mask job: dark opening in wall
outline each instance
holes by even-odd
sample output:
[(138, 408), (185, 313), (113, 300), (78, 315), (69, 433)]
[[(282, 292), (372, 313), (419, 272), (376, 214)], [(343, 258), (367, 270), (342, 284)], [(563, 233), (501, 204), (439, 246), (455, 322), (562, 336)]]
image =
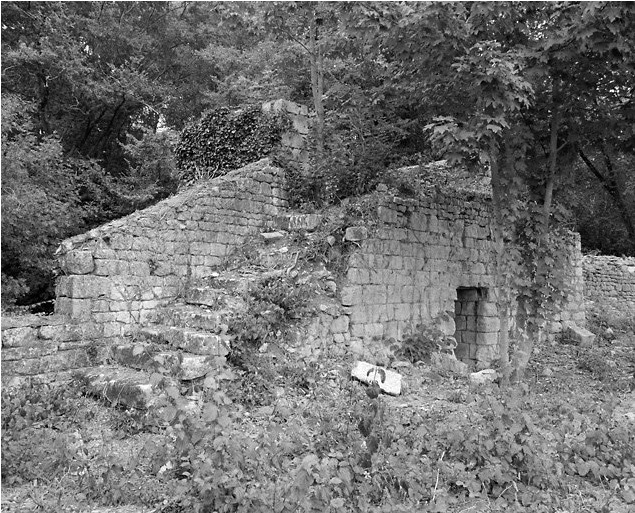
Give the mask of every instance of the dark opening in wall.
[(465, 361), (473, 361), (478, 360), (477, 349), (480, 345), (486, 345), (488, 337), (484, 336), (483, 329), (483, 321), (481, 318), (485, 312), (483, 310), (491, 310), (488, 298), (488, 289), (479, 287), (459, 287), (457, 290), (457, 299), (455, 302), (455, 314), (456, 330), (455, 337), (457, 341), (457, 348), (455, 352), (458, 359)]

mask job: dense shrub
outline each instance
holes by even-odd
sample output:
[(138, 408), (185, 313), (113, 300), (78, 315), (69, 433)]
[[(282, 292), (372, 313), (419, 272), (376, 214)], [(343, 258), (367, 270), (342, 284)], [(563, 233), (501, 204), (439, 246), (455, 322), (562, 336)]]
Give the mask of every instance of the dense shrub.
[(263, 112), (260, 105), (251, 105), (237, 111), (226, 108), (221, 108), (206, 112), (199, 121), (188, 126), (182, 131), (175, 152), (181, 185), (187, 185), (201, 179), (213, 178), (221, 175), (267, 156), (277, 147), (281, 140), (281, 135), (289, 127), (289, 121), (283, 114)]

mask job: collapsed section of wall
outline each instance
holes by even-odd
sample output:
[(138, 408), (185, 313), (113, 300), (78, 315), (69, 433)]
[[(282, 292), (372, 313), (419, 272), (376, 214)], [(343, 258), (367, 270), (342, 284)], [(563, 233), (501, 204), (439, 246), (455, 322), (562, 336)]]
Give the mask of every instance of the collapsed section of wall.
[(635, 311), (635, 257), (595, 256), (586, 254), (583, 258), (584, 280), (584, 291), (586, 299), (613, 303), (617, 306)]
[(145, 321), (155, 308), (177, 297), (189, 282), (206, 276), (248, 237), (273, 220), (287, 205), (283, 171), (271, 165), (267, 158), (206, 183), (199, 184), (158, 204), (65, 241), (59, 249), (59, 260), (62, 273), (57, 285), (56, 313), (66, 315), (73, 319), (88, 319), (102, 326), (104, 337), (117, 337), (129, 333), (134, 326)]

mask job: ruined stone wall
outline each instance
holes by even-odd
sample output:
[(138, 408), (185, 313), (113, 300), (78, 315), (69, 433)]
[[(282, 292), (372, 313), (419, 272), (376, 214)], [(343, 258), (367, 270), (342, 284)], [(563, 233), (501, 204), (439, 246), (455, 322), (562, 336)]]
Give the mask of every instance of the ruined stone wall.
[(595, 256), (587, 255), (583, 257), (584, 281), (584, 292), (586, 299), (610, 302), (625, 308), (635, 311), (635, 257)]
[(27, 316), (11, 317), (3, 316), (1, 329), (2, 337), (2, 385), (19, 385), (22, 380), (37, 376), (42, 380), (51, 373), (68, 375), (73, 369), (88, 367), (104, 359), (107, 348), (103, 334), (103, 326), (91, 321), (74, 321), (65, 316), (54, 315), (48, 316), (26, 315)]
[(306, 107), (287, 100), (280, 99), (263, 104), (263, 112), (281, 112), (285, 114), (291, 122), (291, 128), (282, 134), (281, 141), (281, 145), (288, 150), (290, 160), (296, 164), (301, 169), (305, 169), (309, 161), (309, 155), (307, 147), (307, 137), (309, 133), (312, 117)]
[(248, 237), (257, 234), (260, 228), (273, 221), (287, 204), (282, 171), (265, 159), (211, 181), (197, 185), (186, 191), (146, 209), (99, 227), (86, 233), (64, 241), (59, 251), (59, 260), (62, 273), (57, 285), (56, 313), (66, 315), (73, 319), (89, 319), (102, 326), (105, 338), (126, 335), (136, 325), (144, 322), (156, 307), (176, 298), (190, 281), (205, 277)]
[[(399, 340), (420, 323), (431, 323), (441, 312), (449, 312), (456, 322), (457, 357), (474, 362), (488, 362), (497, 357), (500, 324), (496, 307), (496, 292), (493, 287), (495, 258), (489, 202), (482, 198), (468, 202), (464, 197), (440, 196), (434, 199), (403, 199), (385, 194), (378, 198), (378, 227), (367, 234), (362, 229), (355, 235), (352, 231), (349, 240), (357, 240), (361, 248), (351, 257), (342, 295), (342, 302), (349, 317), (351, 344), (391, 337)], [(561, 330), (561, 321), (585, 322), (582, 301), (582, 272), (579, 268), (579, 239), (571, 248), (571, 280), (574, 285), (567, 307), (562, 313), (555, 314), (553, 329)]]

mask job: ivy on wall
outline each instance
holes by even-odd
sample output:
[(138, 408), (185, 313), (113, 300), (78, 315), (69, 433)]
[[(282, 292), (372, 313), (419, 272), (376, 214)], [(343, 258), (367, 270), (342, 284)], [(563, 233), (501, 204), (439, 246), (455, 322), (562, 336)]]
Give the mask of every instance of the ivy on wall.
[(260, 105), (251, 105), (237, 111), (233, 111), (227, 108), (220, 108), (206, 112), (199, 121), (184, 128), (180, 135), (175, 154), (181, 185), (187, 185), (202, 179), (214, 178), (267, 156), (280, 144), (282, 134), (290, 127), (290, 121), (283, 113), (264, 113)]

